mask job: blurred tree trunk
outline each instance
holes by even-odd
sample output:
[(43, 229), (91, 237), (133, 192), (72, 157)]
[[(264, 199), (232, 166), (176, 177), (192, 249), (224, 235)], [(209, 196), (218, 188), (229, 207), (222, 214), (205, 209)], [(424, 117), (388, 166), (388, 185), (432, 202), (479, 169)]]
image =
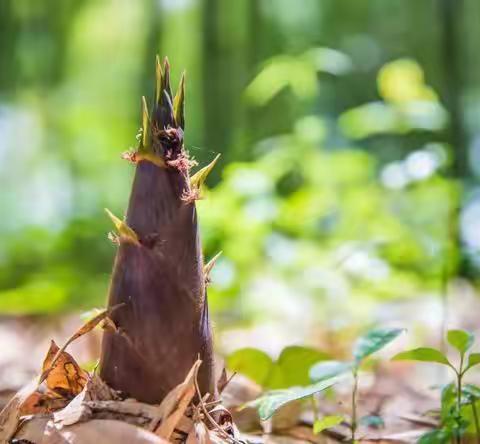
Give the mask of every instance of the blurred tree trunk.
[[(248, 82), (252, 59), (250, 51), (252, 39), (260, 39), (258, 29), (252, 29), (251, 21), (252, 2), (248, 0), (233, 2), (226, 0), (203, 0), (202, 6), (203, 50), (203, 59), (202, 63), (203, 75), (204, 129), (204, 145), (208, 150), (229, 154), (223, 161), (249, 159), (251, 145), (248, 139), (252, 128), (245, 129), (249, 123), (246, 116), (245, 106), (242, 98), (243, 92)], [(218, 171), (212, 171), (213, 179), (217, 178)]]
[(204, 110), (203, 114), (204, 124), (204, 143), (207, 149), (217, 151), (224, 150), (224, 145), (228, 139), (225, 133), (225, 129), (226, 119), (228, 114), (226, 97), (222, 97), (221, 80), (223, 71), (220, 61), (220, 50), (218, 34), (219, 0), (203, 0), (203, 12), (202, 16), (203, 36), (203, 55), (202, 59), (203, 81), (203, 102)]
[(453, 154), (453, 165), (452, 172), (455, 177), (461, 180), (468, 178), (469, 174), (468, 143), (464, 126), (464, 118), (462, 108), (463, 74), (462, 71), (462, 40), (461, 33), (462, 29), (463, 5), (463, 0), (440, 0), (440, 9), (443, 31), (442, 38), (442, 50), (444, 70), (444, 100), (450, 115), (450, 126), (448, 134), (448, 140), (451, 145)]
[(447, 222), (447, 239), (444, 254), (444, 268), (441, 280), (441, 289), (443, 310), (441, 325), (440, 347), (444, 351), (446, 346), (444, 339), (448, 326), (448, 287), (451, 279), (467, 274), (462, 248), (460, 219), (462, 207), (463, 184), (469, 175), (469, 167), (468, 144), (464, 126), (464, 119), (461, 100), (463, 88), (462, 64), (461, 25), (463, 0), (439, 0), (439, 4), (442, 29), (442, 56), (444, 80), (443, 99), (450, 116), (450, 124), (447, 134), (447, 141), (450, 145), (450, 150), (452, 157), (452, 165), (449, 173), (457, 181), (457, 187), (452, 190), (450, 198), (450, 209)]

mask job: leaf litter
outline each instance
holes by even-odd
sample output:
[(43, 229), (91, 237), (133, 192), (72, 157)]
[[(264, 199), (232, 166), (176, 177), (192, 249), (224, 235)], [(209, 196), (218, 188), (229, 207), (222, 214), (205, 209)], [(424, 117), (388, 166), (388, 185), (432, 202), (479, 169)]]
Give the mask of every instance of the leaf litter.
[(21, 442), (44, 444), (67, 444), (98, 442), (107, 444), (121, 442), (162, 444), (171, 442), (206, 443), (217, 443), (222, 442), (239, 443), (238, 432), (233, 423), (232, 414), (211, 394), (200, 396), (197, 377), (201, 361), (196, 361), (182, 383), (173, 388), (159, 405), (152, 405), (140, 402), (110, 388), (94, 371), (90, 373), (83, 369), (66, 349), (72, 342), (90, 332), (97, 326), (116, 332), (116, 326), (108, 315), (122, 306), (116, 306), (109, 310), (103, 310), (84, 324), (60, 347), (52, 340), (43, 362), (40, 375), (16, 393), (0, 413), (0, 443)]

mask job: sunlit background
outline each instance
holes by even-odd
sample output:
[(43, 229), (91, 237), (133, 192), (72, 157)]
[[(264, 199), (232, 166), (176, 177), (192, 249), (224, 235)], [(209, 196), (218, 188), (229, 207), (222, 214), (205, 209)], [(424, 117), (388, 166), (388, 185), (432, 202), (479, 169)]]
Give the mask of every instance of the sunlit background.
[(55, 319), (71, 312), (79, 313), (104, 305), (115, 248), (106, 238), (111, 225), (103, 210), (106, 206), (119, 215), (125, 210), (134, 168), (119, 158), (133, 144), (140, 122), (140, 96), (152, 97), (155, 53), (170, 59), (175, 84), (184, 68), (187, 73), (187, 147), (201, 166), (222, 152), (221, 160), (210, 178), (205, 200), (198, 203), (206, 259), (224, 251), (212, 274), (209, 299), (220, 348), (233, 349), (252, 342), (267, 349), (279, 349), (281, 344), (308, 341), (326, 332), (343, 332), (356, 325), (407, 320), (418, 328), (437, 328), (451, 321), (447, 303), (451, 293), (474, 299), (480, 268), (480, 59), (478, 55), (480, 8), (479, 1), (357, 0), (0, 0), (0, 311), (5, 322), (13, 317)]

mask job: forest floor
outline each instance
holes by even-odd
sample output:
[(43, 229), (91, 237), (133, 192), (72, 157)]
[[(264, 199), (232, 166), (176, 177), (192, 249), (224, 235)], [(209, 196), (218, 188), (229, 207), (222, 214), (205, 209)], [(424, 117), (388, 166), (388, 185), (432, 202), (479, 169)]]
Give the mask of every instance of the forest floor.
[[(376, 416), (382, 421), (358, 426), (357, 440), (377, 442), (416, 442), (422, 434), (435, 428), (439, 423), (438, 415), (441, 387), (448, 382), (448, 369), (441, 366), (416, 364), (409, 362), (390, 362), (386, 359), (381, 359), (373, 371), (361, 373), (358, 401), (359, 416)], [(234, 423), (240, 432), (241, 439), (254, 443), (310, 443), (349, 441), (350, 436), (351, 384), (341, 384), (332, 391), (315, 397), (316, 402), (295, 401), (283, 407), (269, 421), (260, 421), (257, 411), (253, 407), (242, 408), (244, 404), (262, 395), (262, 388), (241, 374), (236, 374), (229, 381), (222, 394), (222, 404), (232, 415)], [(59, 317), (31, 317), (3, 318), (0, 323), (0, 342), (2, 349), (0, 356), (0, 407), (4, 407), (16, 392), (38, 374), (51, 340), (61, 343), (83, 323), (77, 314)], [(448, 323), (471, 331), (476, 324), (475, 313), (480, 312), (480, 302), (475, 295), (459, 292), (448, 301)], [(92, 370), (100, 353), (101, 330), (93, 330), (70, 345), (68, 351), (81, 365)], [(405, 325), (413, 331), (412, 313), (431, 309), (426, 301), (410, 300), (381, 309), (396, 316), (404, 316)], [(313, 432), (314, 419), (327, 415), (341, 415), (346, 419), (318, 435)], [(251, 342), (252, 329), (235, 329), (236, 344), (242, 344), (242, 334), (246, 345)], [(421, 339), (423, 345), (438, 346), (438, 335), (433, 332), (429, 337)], [(218, 341), (225, 349), (225, 342), (233, 333), (225, 331), (225, 337), (220, 331)], [(479, 383), (480, 377), (473, 371), (468, 382)], [(403, 351), (406, 339), (396, 344), (396, 352)], [(263, 339), (259, 337), (255, 345), (261, 348)], [(339, 337), (338, 348), (346, 348)], [(311, 345), (313, 338), (305, 338)]]

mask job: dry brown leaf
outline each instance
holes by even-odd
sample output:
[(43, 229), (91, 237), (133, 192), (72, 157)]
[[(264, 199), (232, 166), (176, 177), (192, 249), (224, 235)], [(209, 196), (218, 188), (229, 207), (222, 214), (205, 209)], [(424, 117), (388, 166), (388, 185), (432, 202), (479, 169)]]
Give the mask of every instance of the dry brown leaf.
[(118, 333), (118, 329), (116, 325), (110, 317), (106, 317), (102, 322), (101, 325), (100, 325), (103, 330), (115, 333)]
[(365, 437), (365, 441), (366, 440), (373, 442), (390, 442), (410, 444), (417, 443), (422, 435), (432, 430), (431, 429), (419, 428), (421, 429), (408, 430), (410, 431), (396, 433), (377, 437)]
[(36, 378), (27, 385), (17, 392), (0, 413), (0, 443), (4, 443), (9, 441), (15, 433), (18, 427), (22, 407), (32, 394), (36, 391), (38, 386)]
[(50, 347), (42, 367), (43, 374), (48, 370), (46, 380), (46, 384), (48, 388), (63, 397), (69, 399), (79, 394), (83, 389), (88, 379), (88, 373), (82, 369), (80, 367), (69, 353), (60, 350), (56, 343), (52, 339)]
[(219, 377), (217, 381), (217, 386), (219, 394), (220, 393), (222, 393), (225, 388), (228, 384), (230, 379), (228, 376), (225, 366), (224, 366)]
[(112, 308), (103, 310), (98, 314), (87, 322), (74, 333), (57, 352), (52, 358), (50, 363), (50, 367), (44, 368), (38, 382), (39, 386), (46, 378), (47, 380), (48, 375), (52, 369), (55, 365), (57, 361), (65, 350), (71, 343), (80, 337), (88, 333), (92, 330), (101, 322), (106, 319), (109, 314), (126, 304), (122, 304), (124, 303), (113, 306)]
[(190, 432), (187, 438), (186, 444), (211, 444), (212, 442), (210, 438), (210, 434), (208, 428), (204, 423), (200, 421), (195, 421), (193, 428)]
[[(159, 411), (157, 420), (152, 423), (152, 427), (157, 435), (168, 440), (171, 436), (193, 398), (195, 394), (195, 380), (197, 376), (198, 369), (201, 364), (201, 360), (197, 360), (191, 369), (184, 381), (173, 389), (166, 397), (159, 406), (158, 411)], [(156, 426), (160, 423), (158, 429)]]
[(52, 392), (42, 393), (40, 391), (36, 391), (30, 395), (23, 404), (20, 410), (20, 416), (30, 415), (47, 414), (52, 412), (63, 408), (67, 405), (69, 401), (67, 399), (60, 397)]
[(185, 435), (187, 437), (189, 433), (193, 427), (193, 419), (184, 415), (180, 420), (175, 429), (175, 431)]
[(88, 419), (92, 414), (92, 410), (86, 403), (89, 401), (106, 401), (119, 399), (116, 392), (109, 387), (100, 377), (94, 374), (88, 380), (83, 389), (64, 409), (59, 411), (54, 414), (54, 423), (61, 425), (71, 425)]
[(154, 419), (157, 412), (157, 408), (149, 404), (139, 402), (133, 399), (128, 399), (124, 401), (87, 401), (86, 404), (96, 414), (105, 416), (108, 415), (112, 415), (111, 417), (101, 418), (99, 419), (119, 419), (119, 417), (128, 422), (128, 420), (137, 418), (142, 424), (150, 424), (153, 418)]
[(58, 428), (51, 420), (46, 427), (44, 438), (40, 444), (89, 444), (93, 443), (102, 444), (117, 444), (121, 443), (136, 444), (167, 444), (169, 442), (148, 431), (124, 422), (113, 420), (91, 420), (91, 421), (75, 424), (71, 426)]

